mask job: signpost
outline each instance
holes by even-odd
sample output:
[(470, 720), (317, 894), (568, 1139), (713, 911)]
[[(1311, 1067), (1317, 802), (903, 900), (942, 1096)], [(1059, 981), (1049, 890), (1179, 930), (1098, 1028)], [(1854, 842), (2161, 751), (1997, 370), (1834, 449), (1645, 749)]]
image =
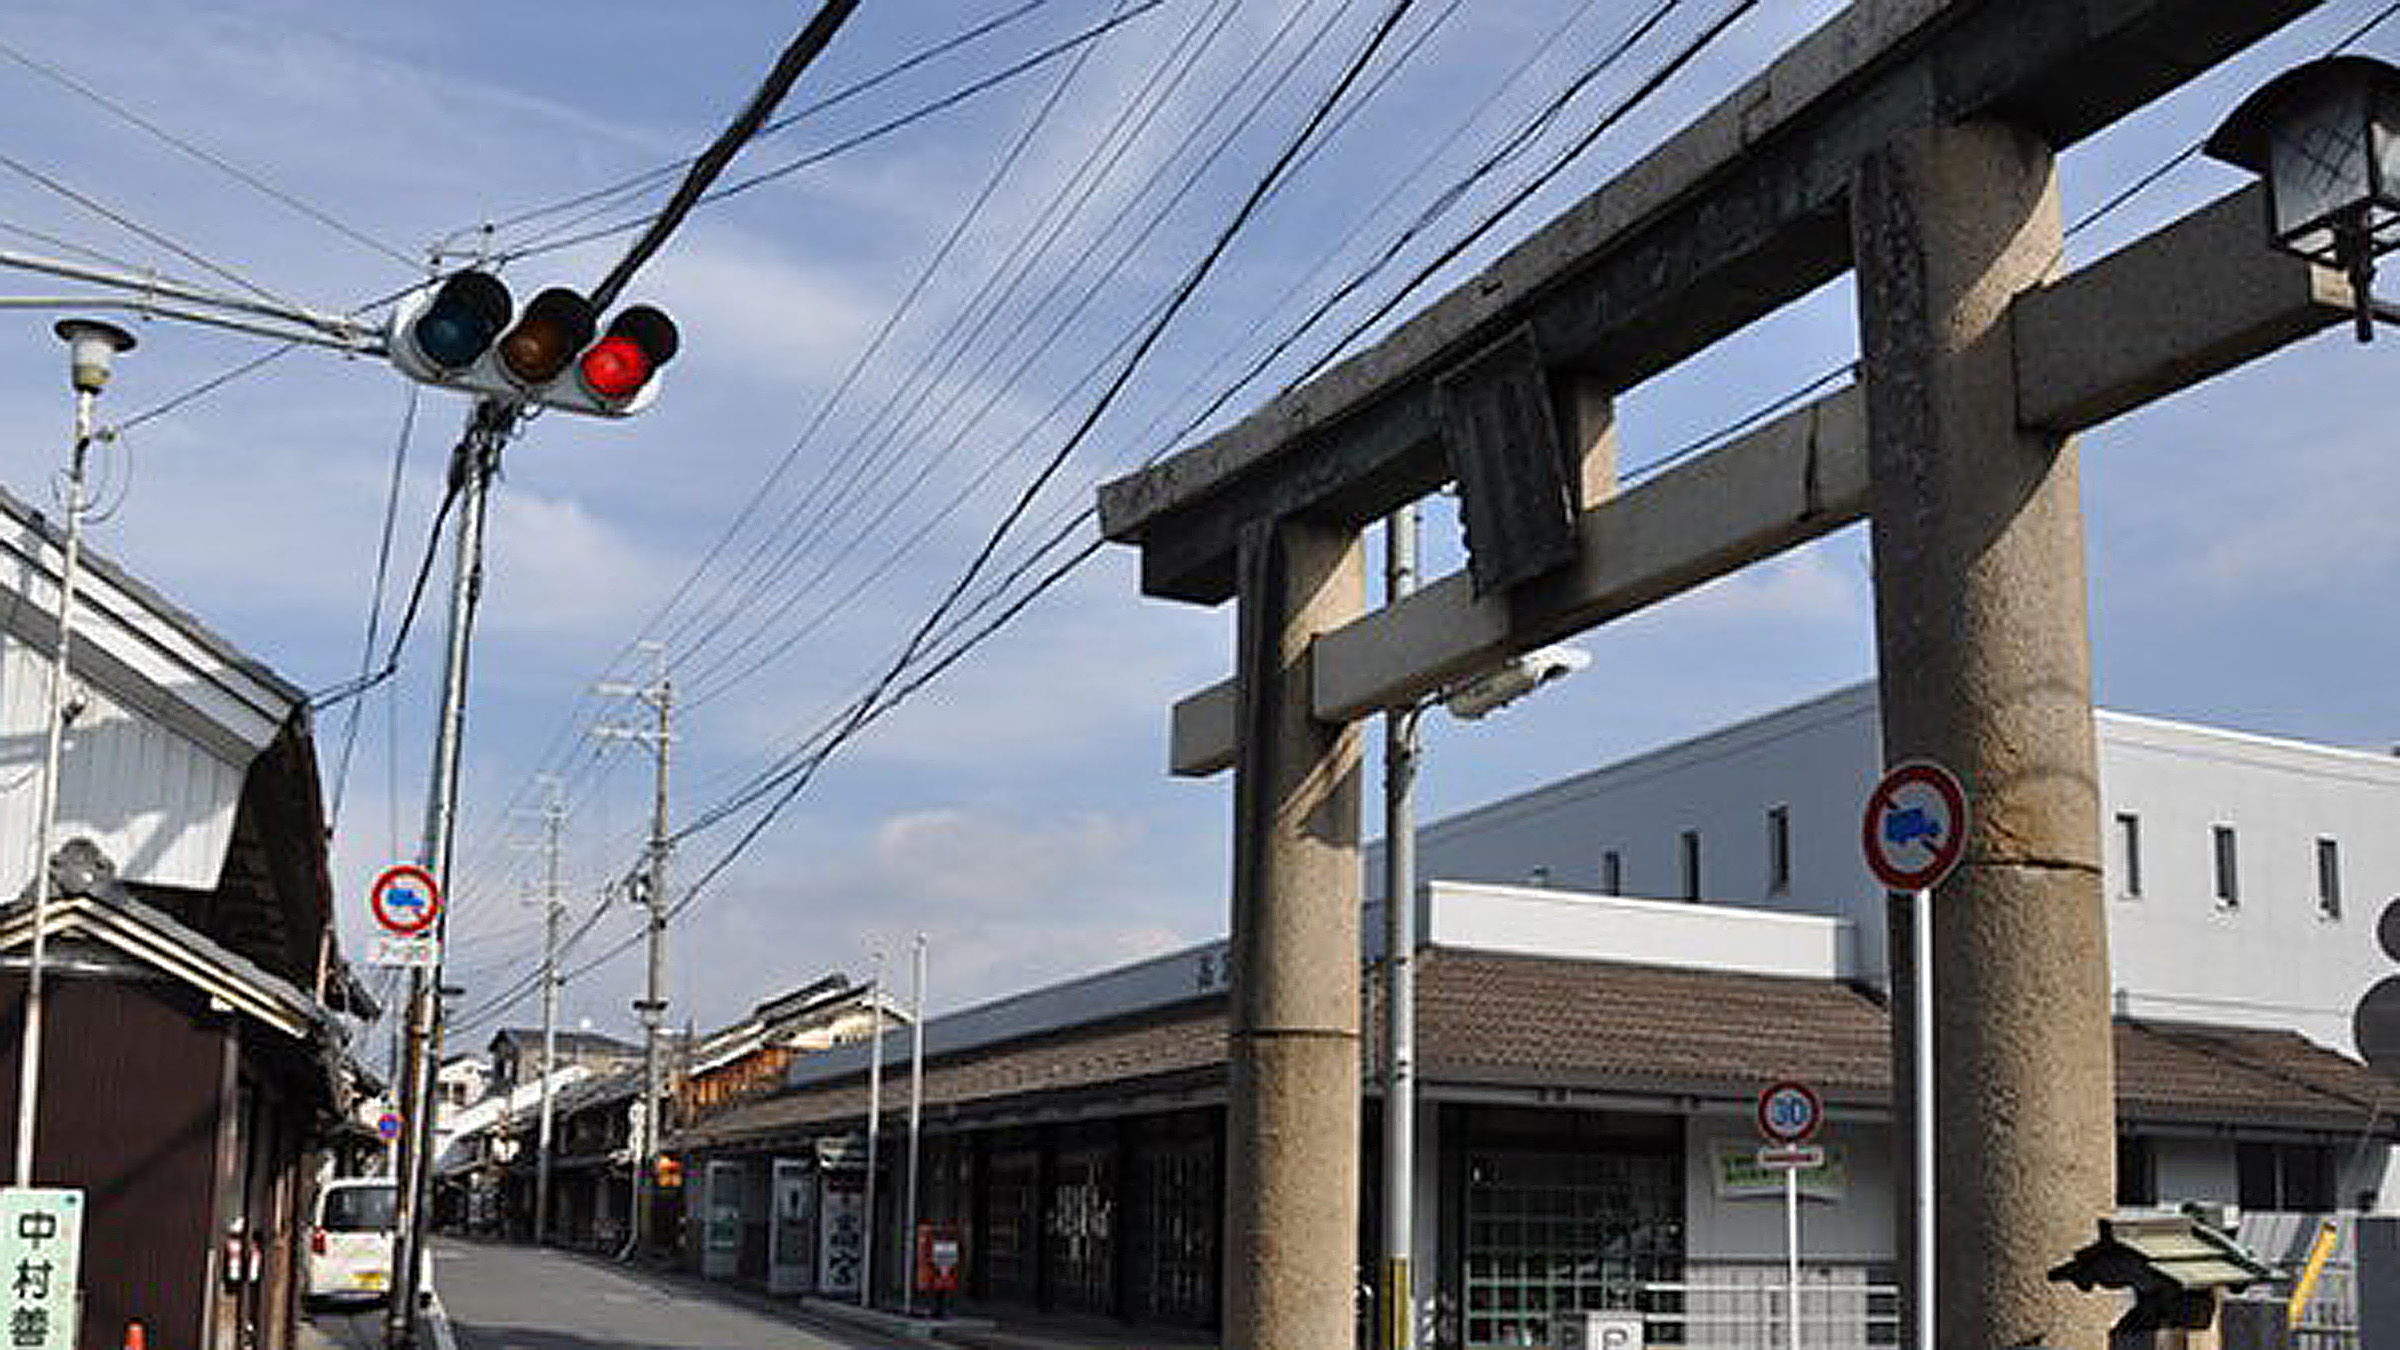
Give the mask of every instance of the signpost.
[(1787, 1271), (1786, 1308), (1786, 1350), (1800, 1350), (1799, 1170), (1824, 1165), (1824, 1150), (1805, 1144), (1823, 1124), (1823, 1106), (1818, 1094), (1805, 1083), (1786, 1079), (1769, 1085), (1759, 1096), (1755, 1115), (1761, 1135), (1770, 1142), (1756, 1155), (1760, 1167), (1784, 1172)]
[(80, 1189), (0, 1188), (0, 1331), (11, 1350), (74, 1350), (80, 1317), (80, 1258), (84, 1197)]
[(439, 945), (434, 935), (443, 905), (439, 887), (431, 873), (415, 864), (397, 864), (382, 871), (371, 888), (369, 898), (371, 913), (381, 931), (370, 943), (369, 958), (370, 964), (431, 969), (438, 965)]
[(1930, 893), (1956, 866), (1963, 855), (1969, 820), (1968, 799), (1957, 777), (1940, 764), (1917, 759), (1890, 768), (1869, 796), (1862, 824), (1862, 843), (1869, 868), (1889, 889), (1909, 893), (1911, 906), (1913, 997), (1912, 1075), (1915, 1089), (1914, 1319), (1917, 1347), (1934, 1346), (1935, 1184), (1933, 1134), (1933, 970)]

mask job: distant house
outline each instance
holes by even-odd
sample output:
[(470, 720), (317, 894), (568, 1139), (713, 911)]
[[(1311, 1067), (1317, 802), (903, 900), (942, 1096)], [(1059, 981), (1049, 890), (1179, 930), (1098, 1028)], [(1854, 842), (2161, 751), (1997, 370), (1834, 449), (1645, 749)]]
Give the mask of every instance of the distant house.
[[(505, 1092), (525, 1083), (538, 1082), (543, 1069), (544, 1035), (540, 1028), (507, 1028), (495, 1034), (486, 1047), (492, 1089)], [(595, 1071), (639, 1061), (642, 1047), (589, 1031), (560, 1029), (554, 1032), (558, 1065), (576, 1065)]]
[[(354, 1095), (368, 1084), (348, 1064), (349, 1016), (374, 1012), (337, 951), (321, 794), (307, 697), (112, 564), (86, 554), (71, 671), (76, 709), (61, 773), (45, 957), (45, 1034), (36, 1135), (35, 1183), (85, 1192), (83, 1346), (119, 1345), (137, 1320), (154, 1350), (291, 1346), (295, 1334), (299, 1255), (320, 1152), (355, 1137)], [(0, 1147), (13, 1148), (47, 702), (42, 696), (55, 643), (59, 539), (34, 511), (0, 495), (0, 834), (0, 1018)]]

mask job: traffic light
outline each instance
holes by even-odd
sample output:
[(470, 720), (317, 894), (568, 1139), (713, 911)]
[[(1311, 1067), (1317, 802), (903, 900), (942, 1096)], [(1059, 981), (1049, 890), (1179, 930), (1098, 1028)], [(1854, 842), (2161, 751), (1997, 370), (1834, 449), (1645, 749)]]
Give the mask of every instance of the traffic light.
[(456, 273), (400, 302), (387, 329), (387, 344), (395, 366), (415, 380), (507, 401), (600, 416), (626, 416), (645, 408), (656, 397), (656, 371), (675, 356), (680, 340), (674, 323), (657, 308), (639, 304), (620, 311), (595, 343), (598, 321), (589, 302), (572, 290), (554, 287), (541, 291), (518, 312), (506, 285), (490, 273), (472, 270)]
[(683, 1165), (680, 1160), (671, 1155), (661, 1154), (655, 1160), (655, 1183), (662, 1190), (680, 1188), (683, 1183)]

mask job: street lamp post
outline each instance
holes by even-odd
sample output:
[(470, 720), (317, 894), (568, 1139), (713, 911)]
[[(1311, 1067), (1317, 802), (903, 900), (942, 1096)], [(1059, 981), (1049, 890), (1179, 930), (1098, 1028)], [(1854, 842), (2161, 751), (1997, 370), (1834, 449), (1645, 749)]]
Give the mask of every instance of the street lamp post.
[(93, 319), (66, 319), (54, 329), (70, 348), (71, 383), (76, 394), (74, 431), (65, 501), (66, 529), (61, 570), (56, 645), (48, 682), (46, 747), (33, 860), (33, 906), (20, 1060), (14, 1179), (18, 1187), (32, 1186), (44, 1029), (44, 971), (47, 909), (52, 887), (49, 862), (55, 835), (64, 734), (69, 717), (67, 691), (79, 565), (87, 452), (95, 434), (93, 414), (97, 396), (109, 378), (114, 354), (134, 348), (135, 338), (121, 328)]
[[(1436, 699), (1459, 721), (1476, 721), (1543, 686), (1589, 665), (1588, 654), (1574, 647), (1550, 646), (1529, 651), (1425, 700), (1385, 713), (1384, 951), (1383, 1260), (1378, 1350), (1414, 1350), (1417, 1318), (1413, 1282), (1416, 1070), (1415, 1051), (1416, 850), (1413, 790), (1419, 758), (1419, 718)], [(1387, 517), (1386, 598), (1393, 603), (1414, 590), (1418, 567), (1419, 510), (1412, 504)]]

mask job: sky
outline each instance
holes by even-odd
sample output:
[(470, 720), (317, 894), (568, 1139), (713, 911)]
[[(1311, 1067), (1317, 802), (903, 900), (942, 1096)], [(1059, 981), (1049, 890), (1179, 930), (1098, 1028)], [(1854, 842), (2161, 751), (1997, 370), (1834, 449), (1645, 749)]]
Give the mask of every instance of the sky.
[[(464, 1041), (537, 1016), (521, 990), (541, 951), (544, 806), (557, 775), (570, 1024), (631, 1036), (639, 913), (614, 883), (641, 863), (656, 761), (645, 743), (601, 735), (650, 715), (605, 687), (673, 681), (670, 807), (682, 837), (670, 861), (669, 1020), (708, 1028), (835, 969), (862, 978), (884, 951), (905, 996), (911, 942), (927, 938), (936, 1012), (1214, 937), (1224, 929), (1231, 783), (1166, 775), (1167, 707), (1231, 671), (1231, 613), (1141, 598), (1134, 553), (1105, 547), (830, 756), (768, 820), (738, 796), (878, 681), (1023, 494), (1030, 504), (931, 644), (944, 653), (1086, 541), (1093, 488), (1253, 408), (1316, 361), (1491, 205), (1546, 171), (1547, 185), (1392, 311), (1404, 317), (1639, 156), (1839, 8), (1825, 0), (1759, 5), (1577, 157), (1556, 158), (1730, 2), (1680, 4), (1548, 120), (1534, 115), (1629, 32), (1635, 9), (1588, 0), (1418, 1), (1138, 362), (1134, 343), (1363, 49), (1386, 6), (1322, 0), (952, 0), (864, 5), (783, 106), (801, 117), (752, 144), (626, 293), (671, 312), (684, 336), (654, 407), (621, 423), (544, 415), (509, 446), (493, 501), (470, 684), (449, 969)], [(391, 295), (482, 257), (519, 291), (596, 282), (679, 165), (729, 121), (812, 6), (123, 1), (18, 0), (0, 22), (0, 249), (165, 276), (378, 322)], [(2361, 348), (2337, 329), (2082, 437), (2097, 699), (2121, 710), (2378, 749), (2400, 742), (2400, 652), (2378, 603), (2400, 568), (2387, 341)], [(387, 363), (152, 317), (104, 397), (91, 543), (305, 690), (329, 690), (381, 663), (430, 537), (464, 401), (409, 385)], [(1867, 540), (1855, 528), (1586, 636), (1590, 670), (1472, 728), (1430, 719), (1419, 811), (1428, 820), (1872, 675)], [(444, 546), (393, 678), (318, 715), (345, 941), (362, 949), (369, 879), (421, 849), (449, 561)], [(1622, 397), (1623, 462), (1648, 462), (1853, 359), (1857, 330), (1843, 281)], [(2251, 87), (2342, 40), (2382, 6), (2341, 0), (2060, 158), (2064, 212), (2075, 221), (2198, 141)], [(0, 483), (30, 502), (56, 504), (72, 412), (51, 310), (0, 309)], [(2074, 267), (2242, 184), (2236, 171), (2193, 157), (2069, 241)], [(1243, 381), (1318, 299), (1396, 243), (1398, 260)], [(1432, 503), (1429, 570), (1460, 566), (1455, 517)], [(0, 268), (10, 297), (91, 293), (35, 270)], [(1446, 194), (1520, 126), (1530, 137), (1463, 192)], [(2373, 29), (2360, 49), (2400, 58), (2399, 20)]]

